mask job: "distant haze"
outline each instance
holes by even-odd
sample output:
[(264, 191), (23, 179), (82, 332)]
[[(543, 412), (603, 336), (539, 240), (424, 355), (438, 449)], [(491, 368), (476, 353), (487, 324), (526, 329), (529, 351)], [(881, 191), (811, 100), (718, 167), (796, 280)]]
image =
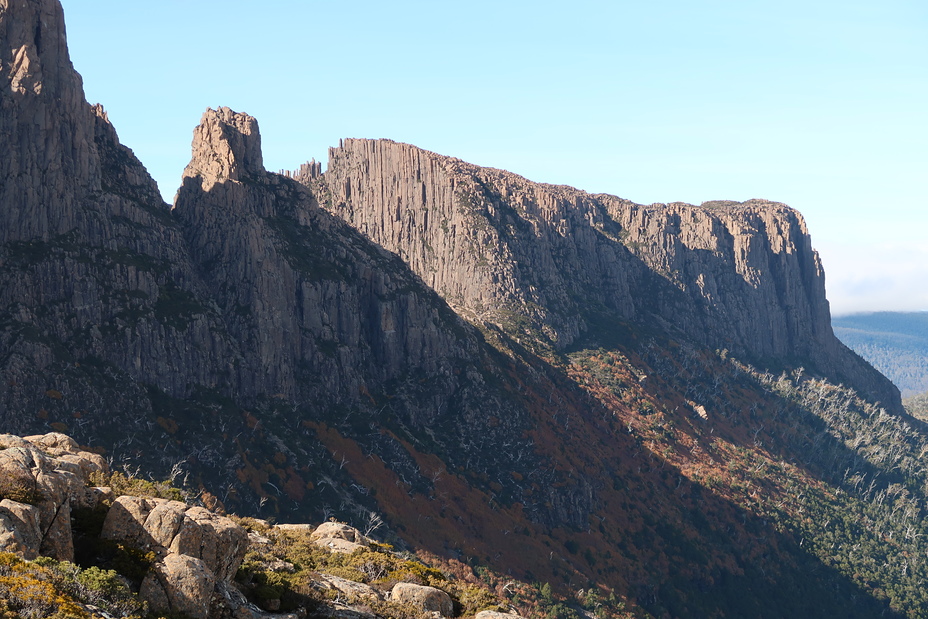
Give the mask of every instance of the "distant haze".
[(928, 309), (928, 246), (916, 242), (904, 243), (885, 242), (869, 244), (863, 242), (857, 245), (842, 243), (816, 242), (816, 237), (813, 233), (813, 240), (822, 255), (826, 272), (826, 285), (833, 315), (840, 316), (854, 313), (881, 311), (890, 309), (898, 311), (922, 311)]
[(877, 312), (843, 316), (833, 319), (834, 333), (848, 346), (863, 357), (895, 384), (906, 397), (928, 392), (928, 312)]

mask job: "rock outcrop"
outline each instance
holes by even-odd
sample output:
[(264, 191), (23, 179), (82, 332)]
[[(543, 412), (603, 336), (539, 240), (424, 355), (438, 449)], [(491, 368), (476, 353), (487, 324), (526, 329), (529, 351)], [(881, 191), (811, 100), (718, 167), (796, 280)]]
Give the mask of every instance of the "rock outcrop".
[(101, 456), (80, 449), (72, 439), (58, 432), (45, 435), (21, 438), (13, 435), (0, 435), (0, 535), (0, 550), (19, 554), (28, 559), (43, 555), (62, 561), (74, 561), (74, 548), (71, 527), (72, 508), (94, 508), (105, 491), (90, 486), (90, 473), (104, 473), (108, 466)]
[(102, 538), (130, 544), (140, 549), (153, 550), (162, 558), (172, 554), (180, 554), (200, 560), (216, 579), (227, 581), (233, 577), (241, 562), (247, 549), (248, 537), (244, 529), (228, 519), (217, 515), (201, 507), (189, 506), (179, 501), (129, 496), (124, 496), (116, 499), (108, 511), (101, 534)]
[(370, 541), (355, 528), (342, 523), (334, 522), (326, 522), (317, 527), (310, 536), (310, 540), (316, 545), (327, 549), (331, 552), (350, 554), (355, 551), (369, 546)]
[(803, 363), (835, 379), (852, 381), (888, 405), (899, 406), (897, 390), (841, 344), (832, 333), (821, 265), (801, 215), (783, 204), (764, 201), (640, 205), (610, 195), (593, 195), (568, 187), (534, 183), (509, 172), (477, 166), (392, 141), (351, 139), (332, 149), (325, 180), (332, 197), (330, 208), (373, 240), (402, 257), (421, 278), (458, 309), (478, 322), (486, 321), (561, 350), (603, 339), (603, 323), (655, 325), (709, 347), (729, 350), (750, 360), (773, 365)]
[(43, 555), (61, 561), (75, 561), (71, 518), (73, 509), (107, 509), (100, 538), (114, 541), (141, 552), (153, 552), (156, 560), (141, 584), (140, 595), (155, 611), (181, 613), (200, 619), (218, 616), (228, 609), (221, 591), (235, 575), (248, 547), (248, 534), (241, 526), (204, 508), (164, 499), (129, 496), (111, 498), (109, 489), (92, 487), (92, 475), (108, 473), (107, 463), (100, 455), (81, 449), (73, 439), (60, 433), (23, 437), (0, 434), (0, 551), (14, 553), (31, 560)]
[(390, 600), (395, 603), (411, 605), (420, 611), (435, 612), (444, 617), (453, 617), (453, 603), (449, 595), (437, 588), (409, 583), (397, 583), (390, 592)]
[(87, 193), (101, 186), (94, 135), (94, 112), (85, 101), (80, 77), (71, 66), (66, 43), (63, 12), (57, 0), (4, 2), (0, 10), (0, 71), (3, 81), (0, 91), (0, 142), (4, 149), (16, 148), (16, 157), (5, 151), (0, 161), (0, 243), (48, 238), (66, 233), (76, 225), (81, 215), (81, 201)]
[(139, 596), (148, 601), (152, 610), (159, 612), (180, 613), (198, 619), (205, 619), (210, 616), (211, 603), (217, 583), (214, 573), (210, 571), (202, 560), (186, 555), (171, 553), (155, 564), (142, 583)]
[(221, 592), (233, 578), (248, 548), (248, 534), (242, 527), (201, 507), (187, 505), (177, 501), (121, 495), (108, 510), (100, 538), (127, 544), (131, 547), (155, 552), (156, 560), (141, 584), (140, 596), (148, 601), (154, 611), (181, 613), (200, 619), (216, 616), (223, 609)]

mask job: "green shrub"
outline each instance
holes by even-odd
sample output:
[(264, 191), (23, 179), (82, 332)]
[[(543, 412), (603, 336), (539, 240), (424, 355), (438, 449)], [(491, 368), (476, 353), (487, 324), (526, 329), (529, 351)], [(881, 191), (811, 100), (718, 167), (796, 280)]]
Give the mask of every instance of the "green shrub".
[(473, 615), (483, 610), (504, 611), (504, 607), (500, 605), (498, 597), (486, 589), (472, 585), (455, 583), (455, 585), (446, 590), (456, 602), (456, 614), (468, 616)]
[(117, 471), (110, 474), (92, 473), (89, 478), (89, 483), (94, 486), (107, 486), (111, 488), (114, 497), (125, 496), (134, 496), (184, 501), (184, 495), (182, 491), (174, 487), (170, 481), (150, 481), (121, 473)]
[(5, 470), (0, 477), (0, 500), (7, 499), (17, 502), (32, 505), (36, 505), (43, 501), (44, 497), (37, 487), (37, 482), (30, 474), (24, 471), (14, 470)]
[(0, 553), (0, 615), (7, 619), (91, 619), (91, 615), (80, 607), (73, 598), (54, 584), (55, 577), (52, 571), (41, 565), (24, 561), (15, 555), (8, 553)]
[(137, 617), (145, 614), (147, 610), (145, 603), (139, 600), (129, 587), (126, 579), (115, 571), (92, 566), (85, 569), (69, 562), (60, 562), (48, 557), (40, 557), (32, 563), (47, 570), (51, 582), (60, 590), (83, 603), (97, 606), (113, 615), (121, 617)]

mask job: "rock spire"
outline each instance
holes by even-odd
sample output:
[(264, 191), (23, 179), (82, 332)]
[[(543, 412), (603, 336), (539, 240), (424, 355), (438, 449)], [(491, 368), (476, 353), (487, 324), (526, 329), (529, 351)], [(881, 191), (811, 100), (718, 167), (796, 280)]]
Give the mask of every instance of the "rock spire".
[(214, 184), (229, 180), (239, 180), (244, 176), (251, 174), (259, 174), (264, 172), (260, 135), (257, 120), (247, 114), (237, 113), (226, 107), (215, 109), (207, 109), (194, 132), (191, 161), (183, 173), (183, 178), (200, 177), (204, 190), (210, 189)]

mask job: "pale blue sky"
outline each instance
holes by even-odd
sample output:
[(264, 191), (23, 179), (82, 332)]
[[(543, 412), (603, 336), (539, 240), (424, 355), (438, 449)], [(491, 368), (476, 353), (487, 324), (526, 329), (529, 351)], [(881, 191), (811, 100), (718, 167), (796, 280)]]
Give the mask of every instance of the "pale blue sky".
[(104, 104), (124, 143), (136, 151), (170, 201), (188, 158), (192, 131), (206, 107), (225, 105), (256, 116), (261, 126), (266, 167), (291, 169), (311, 158), (326, 161), (328, 148), (344, 137), (390, 138), (483, 165), (508, 169), (536, 181), (568, 184), (592, 192), (607, 192), (642, 203), (762, 198), (785, 202), (803, 212), (825, 263), (832, 312), (928, 309), (928, 6), (924, 0), (777, 1), (536, 2), (474, 1), (468, 3), (272, 0), (266, 2), (177, 0), (143, 3), (120, 0), (63, 0), (73, 63), (83, 76), (88, 100)]

